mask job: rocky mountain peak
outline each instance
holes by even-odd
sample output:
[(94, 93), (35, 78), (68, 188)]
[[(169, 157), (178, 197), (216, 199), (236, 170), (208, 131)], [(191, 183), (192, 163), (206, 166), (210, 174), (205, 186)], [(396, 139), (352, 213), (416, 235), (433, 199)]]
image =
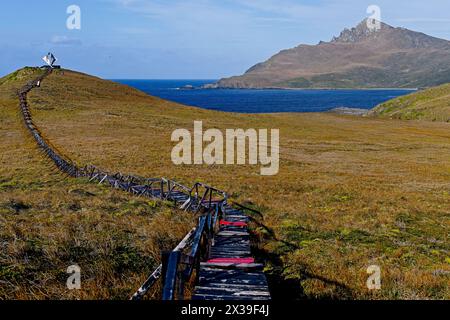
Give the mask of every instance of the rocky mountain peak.
[[(342, 31), (338, 37), (334, 37), (331, 42), (334, 43), (340, 42), (341, 43), (353, 43), (361, 41), (377, 35), (381, 32), (382, 33), (394, 28), (386, 24), (381, 22), (374, 19), (370, 19), (368, 18), (359, 23), (357, 26), (350, 29), (347, 28)], [(376, 28), (376, 24), (379, 24), (380, 29)]]
[(422, 33), (398, 27), (397, 29), (379, 21), (380, 28), (372, 28), (376, 25), (372, 19), (366, 19), (354, 27), (343, 31), (330, 42), (322, 42), (317, 45), (302, 45), (289, 49), (280, 51), (265, 62), (259, 63), (252, 67), (243, 75), (219, 80), (215, 87), (223, 88), (397, 88), (401, 87), (410, 88), (427, 87), (450, 82), (450, 41), (433, 37)]

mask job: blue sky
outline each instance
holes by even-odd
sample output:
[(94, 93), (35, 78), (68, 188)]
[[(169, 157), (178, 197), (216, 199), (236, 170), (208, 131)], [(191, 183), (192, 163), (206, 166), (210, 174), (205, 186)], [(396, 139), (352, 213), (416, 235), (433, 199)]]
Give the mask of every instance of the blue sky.
[[(0, 76), (26, 65), (41, 65), (40, 58), (49, 51), (54, 52), (63, 66), (107, 78), (188, 79), (213, 79), (240, 74), (256, 63), (264, 60), (283, 49), (294, 47), (302, 43), (315, 44), (321, 40), (328, 41), (345, 27), (352, 27), (368, 16), (366, 12), (368, 6), (374, 4), (380, 6), (382, 20), (391, 25), (404, 27), (450, 40), (450, 0), (315, 0), (83, 0), (45, 0), (37, 1), (16, 0), (0, 2)], [(66, 29), (67, 7), (74, 4), (81, 8), (81, 30), (70, 30)]]

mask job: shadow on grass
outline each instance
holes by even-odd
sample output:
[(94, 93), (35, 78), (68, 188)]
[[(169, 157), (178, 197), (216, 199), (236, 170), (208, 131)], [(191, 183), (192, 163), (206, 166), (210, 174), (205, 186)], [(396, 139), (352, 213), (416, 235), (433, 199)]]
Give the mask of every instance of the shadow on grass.
[[(258, 244), (272, 242), (277, 242), (282, 244), (290, 252), (302, 249), (298, 244), (283, 240), (278, 238), (274, 230), (263, 223), (257, 218), (249, 216), (250, 221), (263, 230), (265, 234), (263, 238), (253, 234), (251, 240), (254, 245), (252, 251), (265, 266), (270, 266), (270, 270), (265, 272), (273, 301), (283, 301), (304, 300), (319, 299), (323, 300), (350, 299), (354, 296), (350, 287), (338, 281), (330, 279), (308, 271), (306, 265), (302, 265), (298, 266), (299, 271), (293, 279), (286, 276), (285, 272), (288, 267), (282, 260), (281, 255), (261, 248)], [(334, 286), (337, 290), (338, 294), (325, 294), (319, 297), (311, 297), (306, 294), (301, 282), (309, 279), (318, 280), (329, 286)], [(258, 216), (263, 220), (263, 215), (252, 207), (251, 211), (258, 212)]]

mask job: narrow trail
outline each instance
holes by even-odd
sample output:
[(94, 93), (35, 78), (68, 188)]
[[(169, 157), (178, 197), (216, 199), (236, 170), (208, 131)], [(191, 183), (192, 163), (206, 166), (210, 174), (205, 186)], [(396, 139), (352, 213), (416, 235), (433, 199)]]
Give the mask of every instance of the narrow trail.
[(192, 300), (267, 300), (271, 299), (266, 278), (263, 272), (263, 265), (256, 263), (251, 254), (250, 237), (248, 226), (249, 219), (241, 208), (236, 208), (229, 204), (227, 193), (202, 183), (198, 182), (191, 188), (166, 178), (146, 178), (118, 173), (111, 174), (91, 165), (79, 167), (69, 158), (64, 156), (44, 138), (38, 127), (34, 124), (27, 100), (28, 93), (42, 84), (43, 80), (51, 74), (53, 70), (49, 68), (40, 76), (26, 84), (18, 92), (21, 113), (25, 124), (44, 156), (51, 160), (60, 172), (74, 178), (85, 178), (92, 182), (108, 185), (140, 197), (172, 201), (181, 209), (199, 215), (197, 226), (191, 230), (173, 251), (162, 253), (162, 263), (150, 276), (130, 299), (139, 301), (161, 277), (163, 281), (163, 300), (185, 299), (185, 284), (194, 281), (195, 285)]

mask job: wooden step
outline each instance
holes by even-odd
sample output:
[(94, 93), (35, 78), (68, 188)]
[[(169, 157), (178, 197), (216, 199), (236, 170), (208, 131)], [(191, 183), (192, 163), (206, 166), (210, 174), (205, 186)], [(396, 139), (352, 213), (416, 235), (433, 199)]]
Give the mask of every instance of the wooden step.
[(265, 301), (271, 300), (270, 297), (270, 292), (268, 296), (242, 296), (234, 295), (220, 294), (220, 292), (215, 291), (217, 292), (203, 293), (200, 292), (192, 297), (192, 300), (196, 300), (217, 301)]
[(251, 255), (250, 248), (250, 242), (248, 239), (244, 239), (240, 237), (219, 237), (215, 239), (215, 245), (211, 249), (211, 258), (222, 257), (235, 257), (239, 258), (244, 257), (248, 257)]
[(229, 230), (222, 230), (217, 233), (217, 236), (230, 237), (242, 236), (243, 237), (249, 237), (249, 233), (247, 231)]
[(218, 235), (214, 238), (215, 244), (214, 246), (229, 245), (246, 245), (250, 246), (250, 242), (249, 237), (237, 236), (232, 236), (226, 235), (228, 236), (222, 236)]
[(248, 226), (246, 222), (238, 221), (231, 221), (228, 219), (226, 220), (221, 220), (219, 224), (221, 225), (219, 226), (230, 227), (247, 228)]
[(268, 288), (251, 286), (247, 287), (221, 287), (212, 286), (208, 287), (197, 287), (194, 295), (192, 299), (195, 300), (256, 300), (270, 300), (270, 294)]
[(270, 295), (269, 290), (265, 276), (262, 272), (246, 272), (243, 270), (238, 270), (214, 269), (203, 267), (200, 272), (199, 283), (195, 290), (193, 297), (193, 300), (270, 300)]
[(226, 215), (226, 219), (227, 221), (242, 222), (248, 222), (249, 220), (250, 219), (246, 216), (242, 215)]
[(232, 208), (225, 208), (225, 214), (231, 214), (242, 215), (244, 214), (243, 210), (236, 209)]
[(213, 283), (218, 282), (222, 283), (243, 284), (248, 284), (267, 285), (266, 276), (261, 272), (246, 272), (242, 270), (238, 269), (225, 269), (209, 268), (205, 267), (201, 269), (199, 277), (199, 284), (203, 285), (206, 283)]
[(233, 216), (246, 217), (246, 215), (241, 211), (225, 211), (225, 216)]
[[(219, 232), (234, 232), (247, 233), (248, 235), (248, 229), (244, 227), (228, 226), (226, 226), (222, 225), (219, 230)], [(241, 235), (244, 236), (246, 235)]]
[(262, 264), (256, 263), (249, 263), (251, 264), (242, 263), (238, 264), (234, 263), (215, 263), (201, 262), (201, 267), (213, 268), (226, 269), (235, 269), (258, 270), (263, 268), (264, 267)]
[(248, 251), (241, 251), (239, 252), (226, 253), (222, 252), (212, 252), (210, 257), (211, 259), (224, 258), (246, 258), (250, 256), (250, 252)]

